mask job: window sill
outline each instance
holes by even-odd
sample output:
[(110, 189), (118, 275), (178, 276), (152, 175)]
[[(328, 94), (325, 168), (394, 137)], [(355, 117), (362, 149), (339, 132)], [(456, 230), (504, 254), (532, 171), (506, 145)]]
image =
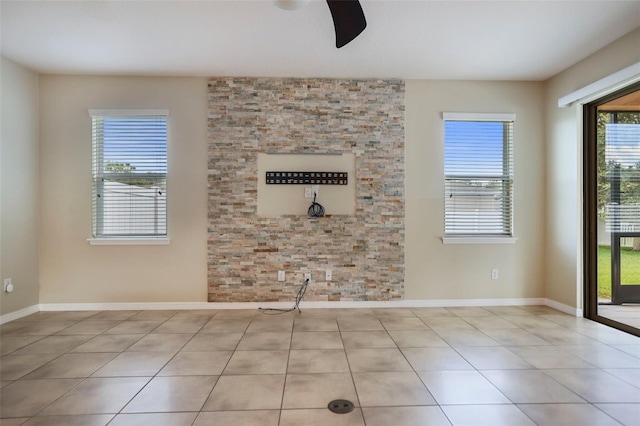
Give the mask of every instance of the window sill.
[(168, 245), (170, 241), (168, 237), (136, 237), (128, 238), (118, 237), (116, 238), (90, 238), (86, 240), (91, 244), (89, 245)]
[(442, 237), (442, 243), (445, 244), (515, 244), (518, 239), (517, 237), (479, 237), (466, 236), (462, 237)]

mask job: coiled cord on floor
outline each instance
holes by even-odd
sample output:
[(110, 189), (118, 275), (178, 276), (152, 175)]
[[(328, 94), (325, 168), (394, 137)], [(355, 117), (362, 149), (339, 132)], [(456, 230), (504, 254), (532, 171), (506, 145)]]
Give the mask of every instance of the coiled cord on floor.
[(325, 211), (324, 207), (320, 204), (316, 202), (316, 193), (314, 193), (314, 199), (311, 205), (308, 210), (308, 216), (311, 218), (316, 218), (324, 216), (325, 212)]
[[(272, 315), (281, 314), (297, 310), (301, 313), (299, 306), (300, 302), (301, 302), (304, 295), (308, 286), (309, 279), (305, 279), (304, 283), (299, 290), (295, 298), (295, 302), (293, 307), (289, 309), (265, 308), (258, 308), (261, 312), (268, 315)], [(266, 313), (271, 312), (273, 313)]]

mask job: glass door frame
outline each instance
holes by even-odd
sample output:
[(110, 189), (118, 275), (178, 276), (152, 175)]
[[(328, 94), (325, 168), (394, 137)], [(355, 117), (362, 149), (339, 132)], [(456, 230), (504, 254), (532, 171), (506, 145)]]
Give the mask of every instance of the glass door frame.
[(618, 98), (640, 90), (640, 83), (636, 83), (583, 105), (583, 269), (584, 285), (583, 289), (584, 317), (640, 337), (640, 329), (599, 315), (598, 310), (598, 275), (597, 271), (598, 259), (598, 239), (597, 226), (598, 222), (597, 205), (597, 161), (598, 157), (597, 134), (597, 123), (598, 107)]

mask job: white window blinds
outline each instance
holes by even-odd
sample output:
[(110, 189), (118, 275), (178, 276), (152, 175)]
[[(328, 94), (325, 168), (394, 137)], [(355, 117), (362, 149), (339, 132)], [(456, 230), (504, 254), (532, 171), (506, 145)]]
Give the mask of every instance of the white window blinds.
[(445, 236), (511, 237), (513, 225), (513, 133), (515, 114), (469, 114), (443, 113), (445, 129), (444, 153), (445, 191)]
[(91, 110), (92, 128), (92, 221), (94, 238), (109, 237), (165, 237), (167, 233), (167, 111)]

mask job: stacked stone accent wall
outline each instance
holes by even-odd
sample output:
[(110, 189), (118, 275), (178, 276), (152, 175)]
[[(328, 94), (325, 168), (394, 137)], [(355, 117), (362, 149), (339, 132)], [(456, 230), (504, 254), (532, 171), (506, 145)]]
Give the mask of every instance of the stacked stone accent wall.
[[(350, 300), (386, 300), (402, 298), (404, 294), (404, 81), (394, 80), (281, 79), (263, 78), (211, 78), (208, 84), (208, 300), (212, 302), (243, 302), (292, 301), (303, 279), (302, 272), (311, 272), (314, 277), (303, 300), (329, 301)], [(352, 216), (327, 216), (317, 219), (300, 216), (261, 217), (257, 215), (257, 154), (266, 152), (293, 153), (349, 152), (356, 154), (356, 176), (348, 176), (356, 181), (356, 214)], [(277, 270), (287, 271), (287, 282), (277, 282)], [(333, 280), (328, 283), (323, 280), (326, 268), (333, 270)]]

